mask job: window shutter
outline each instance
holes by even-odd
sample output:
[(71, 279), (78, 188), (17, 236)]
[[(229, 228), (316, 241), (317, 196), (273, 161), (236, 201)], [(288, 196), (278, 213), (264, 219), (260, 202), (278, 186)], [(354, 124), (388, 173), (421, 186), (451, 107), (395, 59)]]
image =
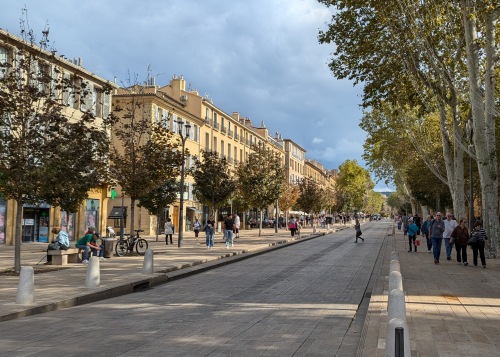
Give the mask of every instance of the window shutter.
[(108, 117), (110, 113), (110, 109), (111, 95), (108, 93), (103, 93), (103, 112), (102, 116), (103, 118), (107, 118)]

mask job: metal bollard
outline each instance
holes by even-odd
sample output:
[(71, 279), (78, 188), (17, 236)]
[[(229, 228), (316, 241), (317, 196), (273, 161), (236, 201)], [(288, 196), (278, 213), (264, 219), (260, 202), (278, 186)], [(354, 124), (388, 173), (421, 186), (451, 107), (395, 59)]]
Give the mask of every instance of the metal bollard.
[[(411, 356), (409, 335), (409, 331), (406, 322), (398, 318), (394, 318), (388, 321), (386, 340), (386, 350), (385, 357), (409, 357)], [(397, 333), (401, 333), (403, 335), (401, 337), (397, 337)], [(398, 342), (397, 341), (398, 338), (402, 338), (402, 341)], [(400, 348), (397, 353), (396, 348)]]
[(395, 330), (395, 357), (404, 357), (404, 328), (402, 327), (396, 327)]

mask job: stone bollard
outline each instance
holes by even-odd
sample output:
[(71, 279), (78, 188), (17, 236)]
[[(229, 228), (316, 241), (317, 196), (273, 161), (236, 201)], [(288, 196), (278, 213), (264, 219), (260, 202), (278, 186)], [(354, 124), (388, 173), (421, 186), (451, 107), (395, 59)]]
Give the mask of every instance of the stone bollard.
[(391, 260), (399, 260), (399, 256), (398, 252), (394, 251), (392, 251), (391, 254)]
[(34, 271), (33, 267), (27, 266), (22, 266), (20, 272), (18, 285), (16, 297), (16, 304), (31, 304), (35, 302), (34, 295)]
[(401, 272), (400, 271), (400, 265), (399, 260), (393, 260), (395, 259), (391, 260), (390, 265), (390, 272), (395, 271)]
[(99, 287), (100, 283), (100, 270), (99, 257), (93, 256), (89, 258), (89, 262), (87, 268), (86, 281), (85, 286), (89, 288), (94, 288)]
[[(405, 321), (397, 318), (394, 318), (388, 321), (386, 340), (385, 351), (385, 356), (392, 357), (397, 357), (401, 356), (400, 352), (403, 351), (405, 357), (410, 357), (411, 355), (410, 347), (409, 330), (407, 325)], [(396, 328), (403, 328), (403, 339), (398, 341), (400, 350), (399, 349), (399, 354), (396, 354)], [(400, 346), (402, 342), (403, 346)]]
[(151, 274), (154, 272), (153, 255), (153, 250), (149, 249), (146, 249), (144, 257), (142, 273), (145, 274)]
[(313, 233), (316, 233), (316, 225), (314, 225), (313, 228)]
[(391, 291), (395, 289), (399, 289), (399, 290), (403, 291), (402, 276), (400, 272), (398, 271), (391, 271), (389, 277), (389, 289), (387, 290)]
[(396, 289), (392, 289), (389, 294), (387, 305), (388, 312), (387, 319), (389, 321), (394, 318), (397, 318), (406, 321), (406, 313), (405, 300), (405, 296), (402, 290)]

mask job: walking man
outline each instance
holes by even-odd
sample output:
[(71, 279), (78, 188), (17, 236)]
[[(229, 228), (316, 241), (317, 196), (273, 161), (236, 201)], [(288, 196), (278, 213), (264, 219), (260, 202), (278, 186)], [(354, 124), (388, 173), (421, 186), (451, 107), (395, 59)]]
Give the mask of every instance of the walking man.
[(429, 226), (430, 237), (431, 239), (435, 264), (439, 264), (439, 260), (440, 256), (443, 237), (443, 234), (445, 230), (445, 227), (441, 212), (436, 212), (436, 218), (432, 220)]
[(443, 236), (445, 243), (445, 248), (446, 252), (447, 260), (451, 260), (452, 249), (453, 247), (451, 243), (450, 242), (451, 235), (453, 231), (458, 225), (457, 221), (452, 218), (452, 215), (449, 211), (446, 215), (446, 220), (444, 220), (445, 230), (443, 234)]
[(224, 219), (225, 231), (225, 237), (226, 249), (230, 248), (228, 247), (230, 243), (232, 248), (233, 246), (233, 233), (234, 221), (232, 215), (233, 214), (228, 214), (225, 220)]

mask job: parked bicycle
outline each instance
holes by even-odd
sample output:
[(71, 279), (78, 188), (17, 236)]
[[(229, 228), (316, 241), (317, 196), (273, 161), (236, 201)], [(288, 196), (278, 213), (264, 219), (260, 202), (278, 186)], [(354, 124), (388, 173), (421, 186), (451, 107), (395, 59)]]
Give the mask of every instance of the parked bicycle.
[(117, 256), (124, 256), (129, 253), (133, 252), (134, 246), (137, 253), (141, 256), (145, 254), (146, 249), (148, 249), (148, 242), (144, 239), (140, 237), (139, 233), (144, 231), (142, 230), (133, 230), (136, 232), (135, 236), (127, 235), (127, 238), (119, 239), (115, 247), (115, 251)]

